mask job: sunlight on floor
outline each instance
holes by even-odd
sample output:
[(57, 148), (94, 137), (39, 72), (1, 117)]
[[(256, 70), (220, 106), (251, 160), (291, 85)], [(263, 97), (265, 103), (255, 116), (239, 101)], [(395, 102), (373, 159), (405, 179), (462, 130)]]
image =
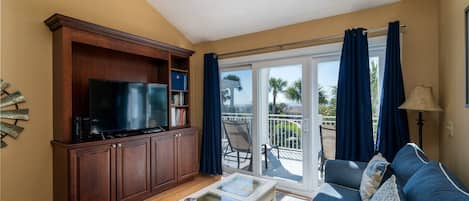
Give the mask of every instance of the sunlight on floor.
[(311, 199), (306, 198), (302, 198), (298, 196), (292, 195), (290, 194), (277, 191), (276, 194), (276, 200), (279, 201), (307, 201)]

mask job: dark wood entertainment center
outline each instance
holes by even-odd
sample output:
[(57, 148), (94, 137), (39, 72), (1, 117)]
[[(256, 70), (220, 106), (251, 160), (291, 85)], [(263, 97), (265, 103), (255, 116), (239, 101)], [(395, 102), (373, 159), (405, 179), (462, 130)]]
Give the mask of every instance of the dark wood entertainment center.
[[(90, 200), (123, 201), (142, 200), (191, 179), (198, 174), (198, 165), (199, 151), (197, 130), (190, 127), (190, 90), (171, 90), (171, 72), (185, 73), (190, 78), (189, 59), (193, 51), (83, 21), (55, 13), (44, 22), (53, 33), (53, 111), (53, 176), (54, 200), (61, 201), (69, 200), (73, 201)], [(186, 117), (183, 125), (169, 125), (168, 130), (163, 132), (137, 135), (126, 137), (78, 143), (72, 143), (72, 118), (76, 116), (88, 116), (88, 79), (98, 79), (168, 84), (168, 108), (183, 108)], [(183, 94), (183, 104), (177, 105), (171, 103), (172, 94)], [(171, 112), (168, 112), (168, 121), (171, 121)]]

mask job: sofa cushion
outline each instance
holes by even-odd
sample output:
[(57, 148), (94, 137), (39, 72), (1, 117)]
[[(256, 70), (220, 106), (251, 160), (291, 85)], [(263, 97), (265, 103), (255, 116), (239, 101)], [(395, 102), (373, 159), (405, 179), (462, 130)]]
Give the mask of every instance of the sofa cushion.
[(385, 181), (373, 196), (370, 201), (404, 201), (406, 200), (401, 188), (397, 183), (397, 181), (395, 175), (392, 175), (390, 178)]
[[(356, 189), (360, 189), (360, 184), (363, 172), (368, 164), (364, 162), (349, 161), (341, 160), (327, 160), (325, 166), (325, 179), (324, 177), (326, 183), (332, 183)], [(344, 173), (347, 173), (347, 176), (344, 176)]]
[(318, 194), (313, 198), (313, 201), (361, 201), (360, 195), (358, 190), (351, 188), (334, 184), (326, 183), (324, 183), (319, 190)]
[(383, 177), (386, 171), (389, 164), (387, 160), (380, 154), (382, 153), (378, 153), (371, 159), (363, 173), (360, 188), (360, 195), (362, 200), (364, 201), (368, 201), (377, 190), (379, 187), (383, 179)]
[(401, 185), (405, 185), (408, 179), (423, 166), (429, 162), (423, 151), (414, 144), (413, 143), (409, 143), (402, 148), (401, 148), (397, 154), (392, 162), (391, 166), (395, 174), (398, 181)]
[(469, 201), (469, 194), (460, 183), (460, 182), (456, 180), (454, 176), (450, 176), (450, 172), (446, 171), (442, 164), (434, 161), (432, 161), (417, 171), (408, 181), (404, 187), (403, 190), (405, 194), (408, 201)]

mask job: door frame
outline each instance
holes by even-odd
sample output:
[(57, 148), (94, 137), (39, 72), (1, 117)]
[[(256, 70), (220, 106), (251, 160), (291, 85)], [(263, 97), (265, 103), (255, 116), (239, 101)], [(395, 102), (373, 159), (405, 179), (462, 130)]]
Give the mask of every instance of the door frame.
[[(310, 112), (304, 112), (302, 115), (302, 128), (303, 158), (302, 164), (303, 168), (302, 177), (302, 182), (295, 182), (282, 179), (278, 179), (262, 175), (262, 169), (260, 157), (262, 137), (264, 136), (258, 134), (268, 132), (266, 129), (268, 125), (262, 125), (258, 123), (254, 126), (257, 130), (253, 133), (253, 137), (256, 151), (254, 152), (258, 157), (253, 159), (256, 162), (253, 169), (256, 176), (276, 180), (279, 188), (303, 194), (309, 194), (313, 187), (313, 181), (318, 172), (312, 171), (312, 166), (313, 162), (311, 157), (312, 151), (312, 136), (315, 133), (310, 129), (314, 123), (314, 119), (312, 119)], [(268, 91), (266, 87), (268, 80), (261, 78), (261, 71), (267, 69), (291, 65), (301, 65), (302, 73), (302, 94), (307, 94), (307, 92), (312, 91), (312, 82), (307, 81), (312, 79), (314, 70), (311, 67), (310, 57), (302, 57), (298, 57), (265, 61), (261, 62), (256, 62), (252, 64), (257, 80), (253, 80), (257, 85), (253, 90), (256, 107), (256, 115), (253, 115), (257, 122), (262, 122), (266, 123), (265, 114), (268, 114), (268, 104), (265, 106), (265, 100), (269, 95), (264, 92)], [(302, 95), (302, 111), (310, 111), (314, 108), (311, 96)]]
[[(317, 70), (312, 66), (311, 57), (307, 56), (302, 57), (286, 58), (252, 63), (248, 66), (244, 65), (230, 66), (224, 66), (220, 68), (220, 72), (244, 70), (249, 69), (252, 71), (252, 77), (253, 121), (251, 130), (253, 142), (253, 167), (252, 172), (237, 169), (224, 166), (224, 171), (228, 173), (239, 172), (274, 180), (279, 182), (278, 188), (305, 195), (312, 195), (313, 191), (313, 186), (317, 184), (317, 180), (313, 179), (318, 177), (317, 171), (313, 171), (313, 164), (317, 163), (317, 159), (312, 157), (313, 143), (313, 135), (318, 135), (319, 130), (312, 130), (313, 125), (317, 124), (317, 118), (313, 118), (311, 115), (317, 113), (317, 107), (313, 106), (313, 100), (317, 99), (315, 83), (308, 81), (317, 75)], [(297, 183), (265, 176), (262, 176), (261, 151), (261, 135), (258, 133), (265, 133), (265, 126), (260, 125), (259, 122), (265, 122), (265, 113), (267, 112), (265, 106), (260, 104), (264, 100), (260, 98), (267, 98), (262, 92), (269, 91), (266, 89), (260, 90), (266, 86), (265, 80), (259, 79), (261, 75), (261, 71), (265, 69), (276, 67), (286, 66), (287, 65), (301, 65), (302, 71), (302, 94), (306, 94), (313, 91), (312, 96), (302, 96), (302, 103), (303, 111), (312, 111), (303, 113), (302, 123), (303, 163), (302, 182)]]
[[(246, 65), (239, 65), (220, 67), (219, 71), (219, 75), (224, 72), (231, 71), (236, 71), (251, 70), (251, 80), (255, 79), (254, 71), (253, 73), (252, 65), (248, 64), (244, 64)], [(253, 171), (252, 172), (241, 169), (225, 166), (222, 164), (223, 172), (226, 173), (230, 174), (238, 172), (241, 173), (249, 175), (255, 175)], [(255, 116), (255, 108), (256, 104), (254, 104), (255, 99), (254, 94), (253, 92), (251, 95), (253, 99), (252, 107), (253, 115), (251, 131), (251, 133), (255, 133), (255, 128), (257, 124)], [(255, 164), (256, 159), (253, 157), (257, 157), (256, 156), (253, 149), (251, 153), (252, 155), (253, 159), (253, 165), (252, 170), (254, 170)], [(253, 87), (252, 91), (254, 91), (255, 85), (254, 80), (252, 88)], [(255, 145), (254, 141), (253, 143), (253, 147)], [(224, 131), (222, 131), (223, 135)]]
[[(306, 133), (310, 132), (310, 135), (302, 135), (303, 141), (310, 145), (305, 147), (303, 151), (309, 153), (311, 157), (304, 157), (303, 166), (303, 184), (300, 185), (290, 182), (283, 184), (279, 182), (279, 188), (295, 193), (312, 196), (315, 186), (318, 186), (318, 171), (314, 168), (304, 167), (309, 164), (313, 165), (318, 163), (317, 157), (313, 156), (313, 149), (320, 146), (319, 141), (313, 139), (312, 135), (319, 135), (319, 128), (311, 127), (320, 122), (319, 115), (313, 115), (318, 114), (318, 98), (317, 91), (318, 85), (317, 80), (317, 64), (321, 62), (340, 55), (343, 42), (338, 42), (328, 44), (287, 50), (223, 59), (219, 60), (220, 71), (233, 70), (237, 69), (241, 70), (240, 66), (246, 68), (247, 65), (252, 71), (253, 87), (252, 91), (253, 103), (253, 124), (252, 128), (253, 138), (253, 144), (258, 148), (253, 148), (253, 172), (240, 171), (231, 167), (227, 172), (241, 172), (257, 176), (261, 176), (259, 157), (260, 157), (260, 149), (258, 131), (258, 122), (260, 121), (258, 113), (264, 112), (258, 108), (259, 82), (259, 69), (278, 66), (285, 64), (290, 64), (294, 61), (302, 61), (303, 69), (302, 83), (303, 85), (302, 93), (306, 95), (309, 91), (314, 93), (310, 96), (302, 96), (303, 106), (304, 111), (312, 111), (303, 116), (303, 122), (306, 122)], [(380, 59), (385, 57), (386, 36), (368, 37), (370, 56), (373, 56), (372, 51), (380, 51), (379, 55)], [(384, 71), (384, 62), (380, 62), (379, 69), (379, 76), (381, 80)], [(312, 179), (306, 179), (307, 176)]]

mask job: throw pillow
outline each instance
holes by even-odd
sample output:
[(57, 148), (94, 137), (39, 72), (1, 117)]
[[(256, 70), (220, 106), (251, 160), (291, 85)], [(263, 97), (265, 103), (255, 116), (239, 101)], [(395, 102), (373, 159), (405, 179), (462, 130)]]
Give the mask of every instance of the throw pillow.
[(428, 160), (423, 151), (416, 145), (412, 143), (409, 143), (402, 148), (400, 150), (396, 155), (390, 166), (395, 173), (397, 181), (403, 185), (405, 185), (408, 179), (422, 167), (428, 163)]
[(360, 195), (363, 201), (369, 201), (373, 194), (377, 191), (386, 171), (389, 164), (385, 158), (380, 154), (382, 153), (378, 153), (378, 154), (374, 156), (368, 164), (366, 168), (363, 173), (361, 182), (360, 187)]
[(389, 179), (387, 179), (375, 193), (372, 197), (370, 201), (405, 201), (405, 197), (403, 196), (402, 189), (397, 185), (396, 178), (393, 174)]
[(407, 200), (412, 201), (469, 201), (469, 192), (461, 184), (450, 172), (446, 170), (442, 164), (436, 161), (432, 161), (418, 170), (408, 181), (403, 188), (403, 192), (405, 193)]

